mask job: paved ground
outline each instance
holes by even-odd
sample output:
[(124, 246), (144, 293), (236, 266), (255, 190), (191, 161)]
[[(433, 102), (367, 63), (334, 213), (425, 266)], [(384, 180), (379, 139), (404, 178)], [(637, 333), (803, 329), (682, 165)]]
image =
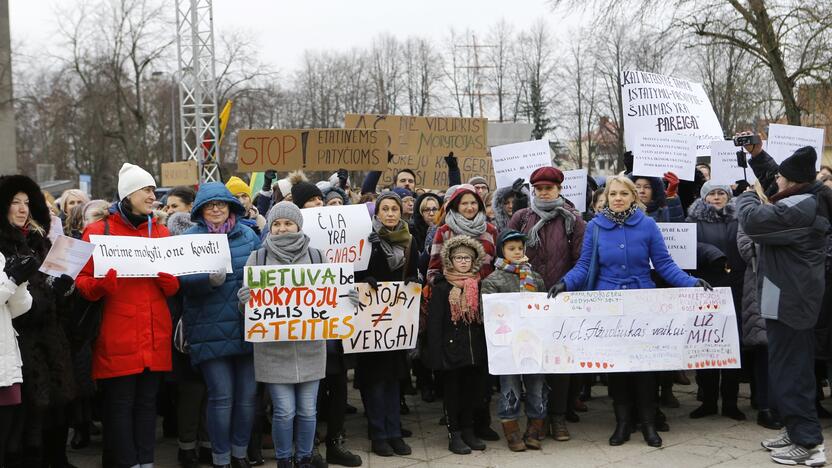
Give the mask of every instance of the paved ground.
[[(568, 425), (573, 439), (567, 443), (546, 439), (542, 451), (510, 452), (503, 441), (489, 442), (487, 450), (464, 456), (451, 454), (447, 449), (447, 433), (438, 423), (441, 413), (441, 403), (424, 404), (418, 397), (407, 397), (412, 413), (402, 417), (405, 426), (414, 432), (414, 437), (407, 440), (414, 450), (412, 456), (384, 458), (369, 454), (369, 442), (364, 436), (367, 427), (361, 414), (348, 416), (347, 430), (350, 437), (348, 446), (362, 456), (365, 467), (403, 468), (408, 467), (448, 467), (452, 466), (509, 468), (552, 467), (672, 467), (676, 468), (699, 467), (749, 467), (774, 465), (759, 444), (761, 439), (776, 434), (755, 424), (756, 412), (749, 407), (747, 384), (741, 387), (740, 407), (750, 419), (740, 423), (717, 415), (694, 422), (686, 415), (699, 405), (695, 398), (696, 385), (676, 387), (676, 394), (683, 405), (678, 409), (665, 409), (672, 431), (661, 434), (665, 445), (659, 449), (648, 447), (637, 432), (631, 441), (620, 447), (609, 447), (607, 440), (614, 426), (611, 401), (606, 395), (606, 386), (593, 387), (593, 399), (588, 402), (589, 412), (580, 414), (581, 422)], [(155, 459), (157, 467), (176, 467), (176, 440), (159, 438)], [(79, 467), (98, 467), (99, 440), (89, 448), (70, 455), (71, 461)], [(832, 437), (832, 420), (823, 420), (826, 438)], [(351, 403), (361, 408), (357, 391), (351, 391)], [(491, 427), (499, 431), (498, 422)], [(265, 466), (275, 466), (273, 460)]]

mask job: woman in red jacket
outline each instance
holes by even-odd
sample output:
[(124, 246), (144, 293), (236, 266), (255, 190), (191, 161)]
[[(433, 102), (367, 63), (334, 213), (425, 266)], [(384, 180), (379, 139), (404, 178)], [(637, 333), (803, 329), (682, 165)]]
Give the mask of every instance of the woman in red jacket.
[[(117, 467), (152, 464), (154, 459), (155, 429), (155, 400), (162, 373), (171, 370), (172, 327), (166, 298), (176, 293), (179, 286), (178, 279), (166, 273), (159, 273), (157, 278), (118, 278), (117, 272), (111, 268), (103, 279), (93, 277), (94, 264), (92, 258), (76, 279), (76, 285), (83, 297), (91, 301), (103, 301), (101, 329), (93, 347), (93, 378), (99, 381), (105, 396), (104, 427), (106, 436), (105, 457), (109, 456)], [(125, 163), (120, 170), (118, 185), (120, 201), (112, 205), (108, 217), (87, 227), (83, 235), (83, 241), (89, 241), (91, 235), (106, 235), (144, 237), (165, 237), (169, 235), (167, 229), (157, 223), (152, 214), (155, 182), (150, 174), (137, 166)]]

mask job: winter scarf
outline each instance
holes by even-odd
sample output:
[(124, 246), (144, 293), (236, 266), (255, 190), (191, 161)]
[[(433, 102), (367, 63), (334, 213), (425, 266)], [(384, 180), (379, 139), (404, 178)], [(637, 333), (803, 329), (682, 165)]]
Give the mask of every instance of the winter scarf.
[(530, 292), (536, 292), (537, 289), (531, 276), (531, 268), (529, 262), (517, 263), (508, 261), (503, 258), (498, 258), (495, 262), (495, 268), (501, 270), (518, 275), (521, 288)]
[(558, 216), (562, 216), (564, 220), (564, 224), (567, 236), (572, 234), (576, 218), (572, 212), (565, 208), (565, 200), (562, 196), (552, 201), (544, 201), (533, 197), (530, 207), (533, 212), (540, 218), (532, 228), (528, 234), (527, 246), (536, 247), (540, 243), (539, 232), (546, 223), (554, 219)]
[(465, 235), (474, 238), (476, 238), (486, 232), (487, 226), (486, 214), (482, 211), (479, 211), (472, 220), (466, 218), (461, 214), (454, 210), (449, 210), (446, 215), (445, 220), (446, 223), (456, 235)]
[(635, 202), (628, 209), (620, 213), (612, 211), (609, 207), (605, 207), (601, 212), (604, 216), (612, 221), (618, 225), (623, 225), (626, 221), (638, 208)]
[(278, 235), (269, 235), (264, 242), (265, 247), (283, 264), (294, 264), (308, 252), (308, 247), (310, 239), (307, 235), (301, 232), (295, 233), (286, 233)]
[(119, 212), (124, 219), (128, 222), (135, 228), (136, 228), (144, 222), (148, 221), (148, 217), (141, 215), (137, 215), (130, 210), (124, 208), (123, 201), (118, 203), (117, 207)]
[(234, 213), (230, 213), (229, 216), (225, 222), (218, 226), (214, 226), (206, 221), (206, 225), (209, 233), (213, 233), (226, 234), (232, 231), (236, 223), (236, 216)]
[(399, 269), (405, 264), (406, 257), (406, 252), (410, 245), (412, 237), (409, 232), (407, 223), (400, 219), (396, 228), (392, 230), (383, 225), (377, 217), (373, 217), (373, 229), (381, 239), (380, 247), (387, 257), (388, 266), (392, 272)]
[(770, 203), (775, 203), (778, 201), (788, 197), (806, 192), (807, 190), (812, 184), (808, 183), (802, 183), (793, 186), (784, 190), (778, 192), (774, 195), (769, 198)]
[(458, 323), (460, 320), (467, 324), (476, 323), (480, 323), (481, 319), (479, 315), (479, 295), (478, 284), (479, 274), (473, 271), (466, 273), (459, 273), (452, 269), (446, 269), (444, 273), (446, 279), (452, 286), (449, 296), (449, 304), (451, 308), (451, 319), (453, 323)]

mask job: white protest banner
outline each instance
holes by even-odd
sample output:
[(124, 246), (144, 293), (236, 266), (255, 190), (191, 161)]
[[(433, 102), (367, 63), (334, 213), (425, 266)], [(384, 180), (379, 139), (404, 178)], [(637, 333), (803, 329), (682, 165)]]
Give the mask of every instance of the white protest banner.
[(622, 97), (624, 112), (625, 143), (627, 147), (635, 152), (637, 140), (644, 136), (664, 136), (668, 134), (692, 135), (698, 137), (696, 156), (709, 156), (709, 146), (712, 141), (724, 139), (723, 131), (702, 84), (670, 76), (638, 71), (622, 71)]
[[(744, 170), (737, 163), (736, 151), (743, 151), (742, 148), (734, 146), (733, 140), (720, 140), (711, 143), (711, 158), (710, 162), (711, 172), (711, 181), (720, 184), (725, 184), (730, 185), (736, 183), (736, 181), (745, 179), (752, 185), (757, 180), (750, 166)], [(744, 152), (744, 156), (748, 161), (748, 155)]]
[(62, 235), (57, 237), (46, 257), (40, 267), (39, 271), (51, 276), (59, 277), (65, 274), (75, 279), (91, 257), (95, 248), (93, 244)]
[(371, 247), (367, 239), (372, 230), (372, 223), (366, 204), (310, 208), (301, 209), (304, 221), (303, 232), (310, 237), (310, 247), (320, 249), (329, 263), (353, 263), (356, 271), (363, 271), (367, 269), (371, 254)]
[(575, 169), (577, 170), (564, 171), (564, 181), (561, 187), (561, 195), (574, 204), (576, 210), (582, 213), (586, 211), (587, 169)]
[(634, 160), (633, 173), (642, 176), (662, 177), (666, 172), (673, 172), (682, 180), (694, 181), (696, 166), (696, 137), (691, 135), (667, 134), (660, 136), (643, 136), (637, 139), (633, 148)]
[(95, 277), (104, 277), (109, 269), (115, 269), (120, 277), (155, 277), (160, 272), (178, 276), (200, 273), (210, 273), (220, 271), (233, 272), (227, 236), (223, 234), (197, 234), (156, 238), (135, 237), (129, 236), (95, 235), (90, 236), (90, 242), (96, 245), (93, 254)]
[(419, 329), (419, 320), (421, 293), (421, 285), (414, 282), (380, 282), (377, 289), (373, 289), (366, 283), (358, 283), (359, 304), (353, 322), (355, 333), (351, 338), (342, 340), (344, 353), (374, 352), (415, 348)]
[(286, 265), (246, 266), (244, 274), (244, 286), (251, 288), (251, 299), (245, 304), (244, 331), (245, 340), (250, 342), (307, 341), (350, 338), (355, 331), (353, 320), (355, 309), (347, 298), (354, 285), (354, 271), (350, 264), (315, 264), (311, 265)]
[(528, 181), (533, 171), (540, 167), (552, 166), (551, 152), (548, 140), (537, 140), (526, 142), (516, 143), (491, 147), (491, 154), (493, 169), (495, 175), (497, 188), (511, 186), (516, 179), (522, 178)]
[(819, 170), (823, 158), (824, 138), (824, 129), (818, 128), (776, 124), (770, 124), (766, 150), (778, 164), (790, 156), (798, 149), (805, 146), (810, 146), (814, 147), (818, 157), (816, 161), (816, 171)]
[(733, 301), (730, 288), (716, 288), (711, 292), (700, 288), (595, 291), (562, 293), (550, 301), (545, 293), (483, 294), (484, 320), (490, 375), (501, 375), (553, 373), (588, 373), (730, 368), (740, 368), (739, 340)]
[(688, 269), (693, 270), (697, 268), (697, 227), (696, 223), (679, 223), (670, 222), (666, 223), (656, 223), (661, 231), (668, 251), (676, 264), (682, 269)]

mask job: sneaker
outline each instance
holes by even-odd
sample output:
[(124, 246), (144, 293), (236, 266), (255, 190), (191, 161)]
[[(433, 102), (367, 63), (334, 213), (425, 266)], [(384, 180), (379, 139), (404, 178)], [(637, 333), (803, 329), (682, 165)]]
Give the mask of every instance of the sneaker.
[(764, 440), (761, 443), (762, 447), (769, 451), (780, 450), (787, 447), (793, 445), (789, 437), (788, 433), (784, 427), (776, 437)]
[(826, 463), (826, 458), (823, 443), (812, 448), (808, 448), (795, 444), (794, 444), (779, 450), (772, 451), (771, 458), (776, 463), (788, 465), (802, 465), (814, 467), (824, 466)]

